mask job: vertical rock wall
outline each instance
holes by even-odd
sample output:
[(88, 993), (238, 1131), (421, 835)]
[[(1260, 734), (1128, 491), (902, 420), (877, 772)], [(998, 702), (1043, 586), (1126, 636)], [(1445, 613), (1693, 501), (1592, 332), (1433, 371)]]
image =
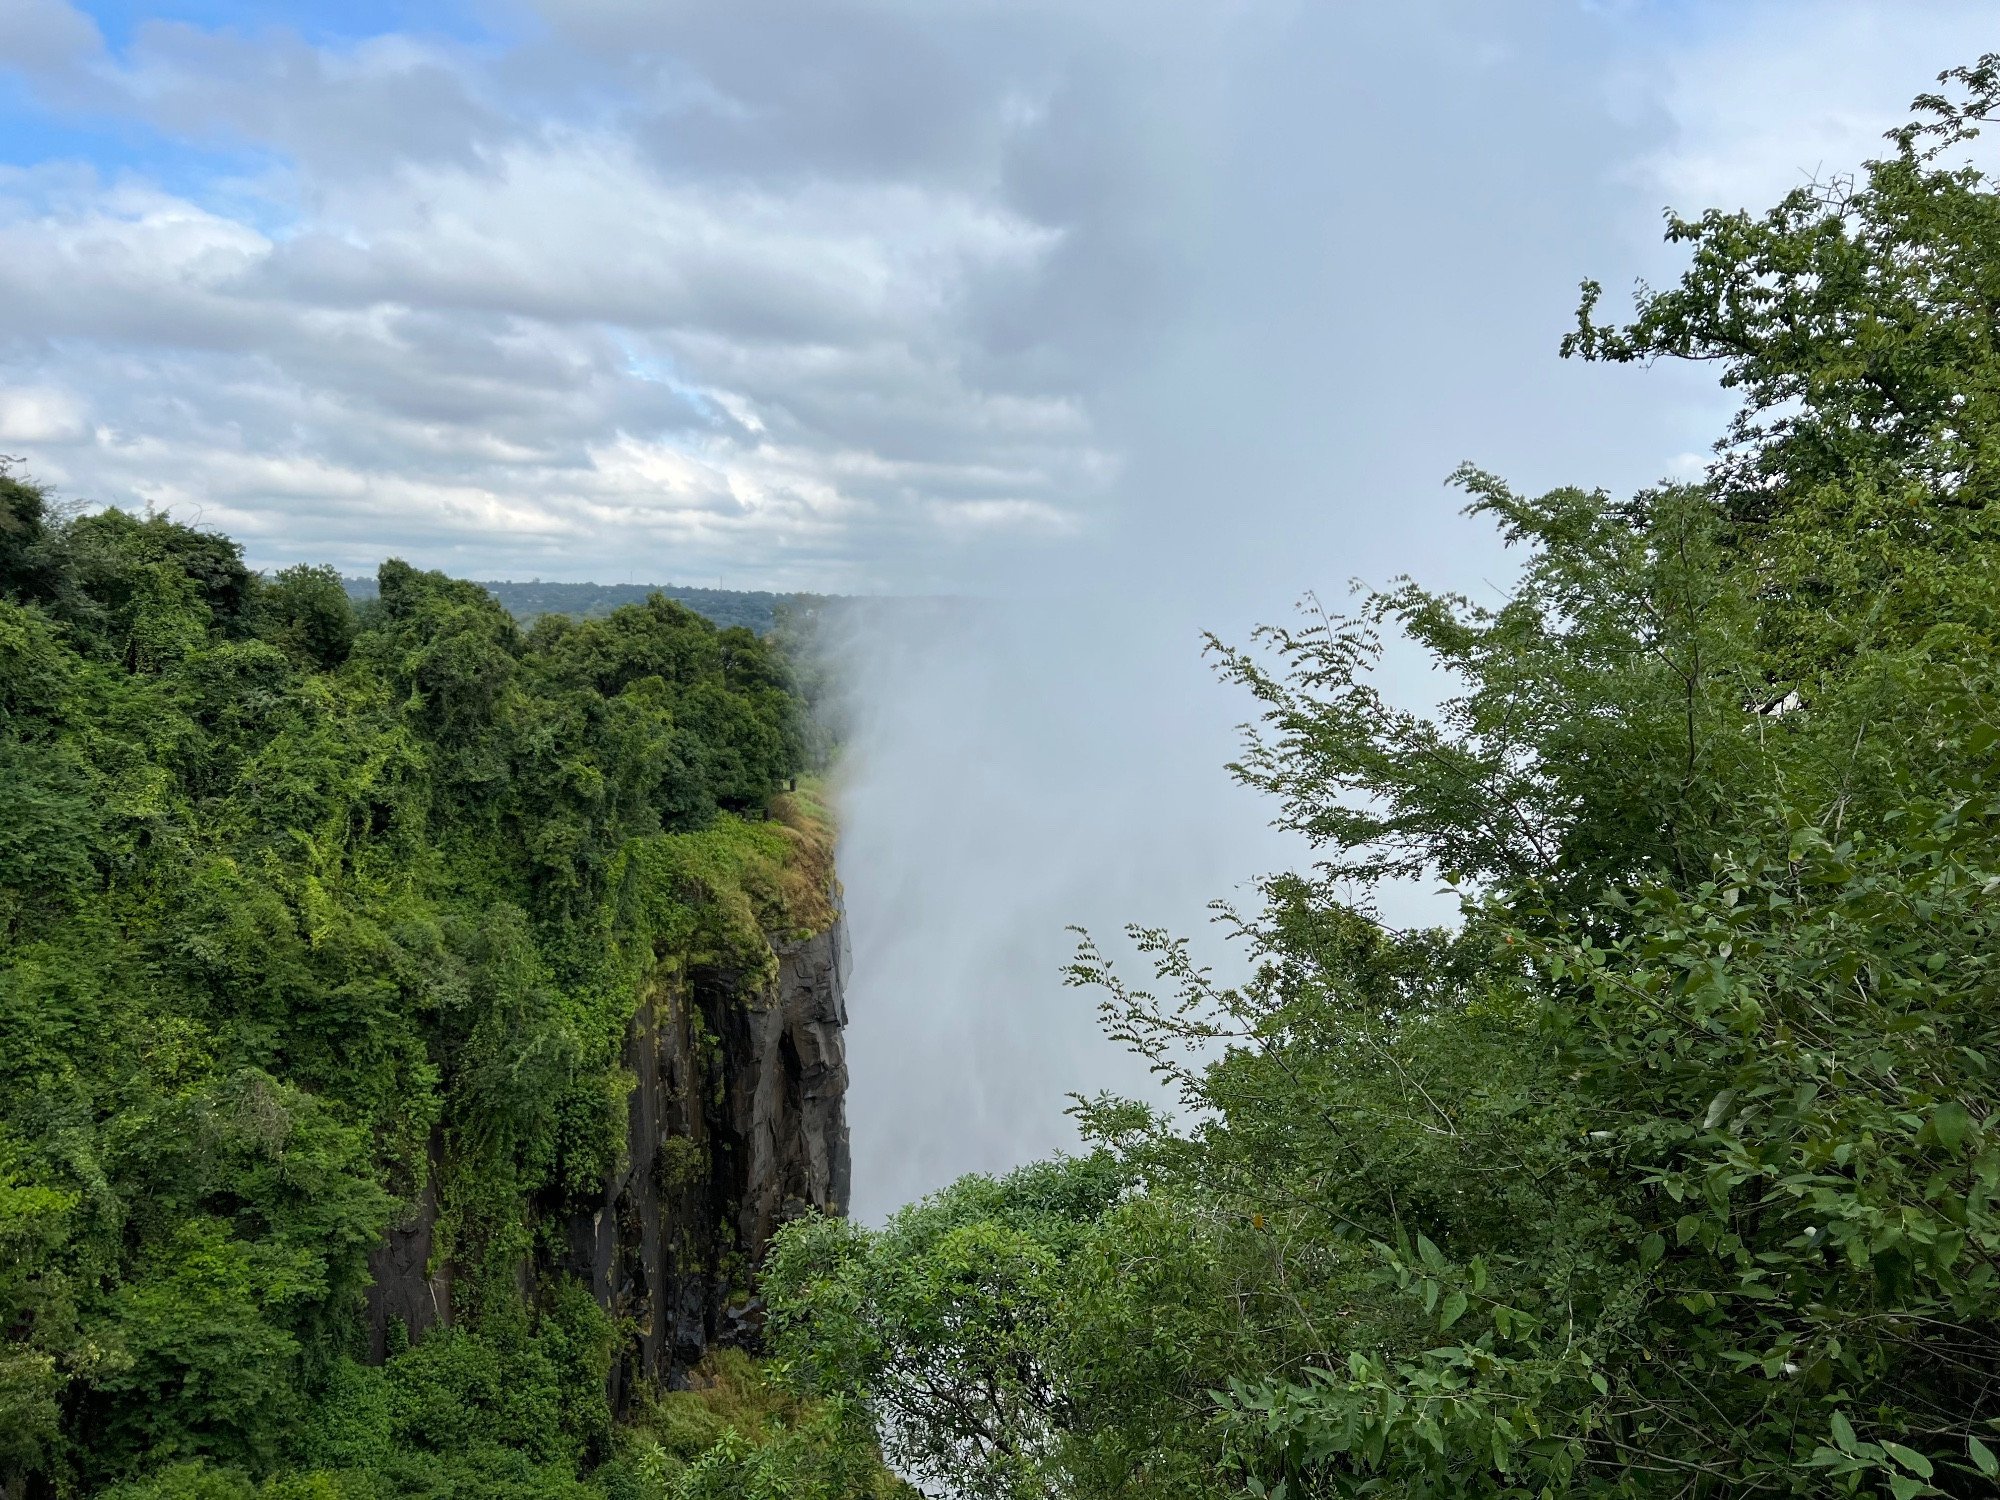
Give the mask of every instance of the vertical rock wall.
[[(566, 1258), (540, 1270), (584, 1279), (603, 1308), (638, 1331), (610, 1375), (613, 1406), (621, 1411), (644, 1382), (676, 1385), (712, 1343), (756, 1343), (762, 1307), (752, 1294), (752, 1277), (777, 1226), (809, 1210), (845, 1213), (850, 1180), (844, 1049), (846, 954), (844, 928), (837, 919), (824, 932), (775, 948), (775, 976), (698, 968), (653, 988), (642, 1000), (629, 1029), (623, 1063), (633, 1076), (625, 1164), (588, 1208), (568, 1208)], [(383, 1358), (391, 1320), (400, 1319), (413, 1337), (452, 1319), (450, 1270), (428, 1271), (437, 1204), (434, 1187), (427, 1184), (413, 1217), (370, 1257), (376, 1282), (369, 1299), (373, 1353)]]
[(435, 1326), (450, 1326), (452, 1319), (452, 1272), (448, 1263), (430, 1272), (434, 1229), (438, 1213), (437, 1167), (442, 1145), (441, 1131), (433, 1130), (428, 1147), (425, 1176), (411, 1220), (391, 1230), (384, 1244), (371, 1255), (369, 1264), (373, 1279), (367, 1297), (371, 1360), (379, 1365), (387, 1357), (390, 1325), (398, 1322), (413, 1341)]
[(844, 1213), (849, 1185), (849, 1140), (844, 1111), (845, 941), (838, 921), (826, 931), (778, 951), (776, 978), (752, 985), (738, 974), (695, 968), (684, 982), (642, 1004), (628, 1039), (625, 1064), (638, 1080), (630, 1101), (627, 1169), (607, 1185), (601, 1205), (571, 1221), (571, 1272), (586, 1279), (601, 1306), (640, 1331), (612, 1377), (614, 1407), (643, 1380), (674, 1384), (713, 1342), (754, 1342), (762, 1318), (749, 1283), (776, 1226), (808, 1209)]

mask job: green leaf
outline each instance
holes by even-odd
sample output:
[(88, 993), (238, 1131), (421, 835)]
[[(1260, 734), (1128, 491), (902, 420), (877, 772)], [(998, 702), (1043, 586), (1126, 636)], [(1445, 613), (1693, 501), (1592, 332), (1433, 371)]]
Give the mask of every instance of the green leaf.
[(1836, 1444), (1843, 1452), (1853, 1453), (1856, 1442), (1856, 1435), (1849, 1421), (1843, 1412), (1836, 1410), (1832, 1415), (1830, 1422), (1830, 1430)]
[(1440, 1329), (1448, 1329), (1464, 1314), (1468, 1305), (1468, 1299), (1464, 1290), (1454, 1289), (1445, 1301), (1440, 1322)]
[(1642, 1241), (1640, 1247), (1640, 1262), (1643, 1269), (1650, 1269), (1663, 1259), (1666, 1246), (1662, 1235), (1655, 1232), (1647, 1235)]
[(1986, 1444), (1977, 1437), (1968, 1437), (1968, 1454), (1980, 1473), (1990, 1478), (2000, 1477), (2000, 1460)]
[(1927, 1457), (1901, 1444), (1885, 1441), (1882, 1446), (1886, 1452), (1905, 1468), (1927, 1480), (1934, 1476), (1933, 1465)]
[(1897, 1500), (1912, 1500), (1927, 1488), (1922, 1481), (1907, 1475), (1892, 1475), (1887, 1481)]
[(1963, 1104), (1957, 1101), (1946, 1101), (1933, 1111), (1930, 1122), (1931, 1130), (1940, 1145), (1949, 1151), (1956, 1151), (1971, 1130), (1971, 1117)]
[(1425, 1266), (1435, 1274), (1442, 1275), (1447, 1269), (1447, 1262), (1436, 1244), (1425, 1235), (1419, 1234), (1416, 1240), (1419, 1254)]

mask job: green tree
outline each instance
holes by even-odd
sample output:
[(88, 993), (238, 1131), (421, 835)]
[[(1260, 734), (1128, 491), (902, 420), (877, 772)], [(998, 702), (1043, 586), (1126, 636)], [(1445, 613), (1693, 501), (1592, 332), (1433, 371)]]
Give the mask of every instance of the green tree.
[[(70, 513), (14, 475), (0, 475), (0, 1082), (0, 1483), (81, 1492), (238, 1494), (258, 1483), (332, 1493), (576, 1494), (613, 1453), (605, 1378), (630, 1328), (612, 1322), (567, 1273), (566, 1215), (601, 1193), (626, 1141), (621, 1044), (648, 987), (702, 951), (755, 973), (774, 962), (768, 937), (829, 918), (826, 859), (814, 839), (763, 814), (798, 764), (797, 699), (771, 645), (658, 600), (573, 628), (523, 634), (480, 587), (387, 562), (379, 601), (357, 615), (332, 569), (302, 567), (259, 578), (228, 539), (157, 516)], [(454, 1325), (372, 1370), (361, 1362), (369, 1254), (424, 1195), (441, 1206), (434, 1247), (456, 1274)]]

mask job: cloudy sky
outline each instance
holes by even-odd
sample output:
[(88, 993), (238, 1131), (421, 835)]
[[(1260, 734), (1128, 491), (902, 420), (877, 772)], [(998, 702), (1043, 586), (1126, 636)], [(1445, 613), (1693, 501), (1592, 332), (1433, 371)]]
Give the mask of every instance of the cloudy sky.
[(1763, 205), (1812, 175), (1853, 169), (1940, 69), (2000, 46), (1992, 5), (1925, 0), (449, 0), (0, 0), (0, 448), (77, 500), (164, 508), (237, 535), (257, 565), (326, 560), (362, 572), (390, 553), (463, 574), (981, 596), (1003, 602), (870, 645), (859, 669), (866, 710), (844, 790), (856, 952), (855, 1117), (864, 1209), (1063, 1141), (1062, 1092), (1130, 1077), (1091, 1038), (1089, 1004), (1054, 985), (1067, 921), (1201, 923), (1203, 902), (1297, 852), (1218, 771), (1242, 711), (1202, 673), (1197, 635), (1283, 614), (1300, 594), (1405, 572), (1479, 592), (1508, 566), (1439, 484), (1467, 457), (1525, 484), (1631, 485), (1697, 471), (1729, 408), (1702, 371), (1579, 368), (1553, 357), (1581, 279), (1671, 278), (1660, 210)]

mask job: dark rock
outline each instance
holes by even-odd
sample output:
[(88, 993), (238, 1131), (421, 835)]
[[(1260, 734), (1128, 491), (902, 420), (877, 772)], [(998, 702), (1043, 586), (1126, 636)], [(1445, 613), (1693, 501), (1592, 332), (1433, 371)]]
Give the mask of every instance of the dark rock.
[[(549, 1274), (577, 1276), (611, 1315), (636, 1331), (610, 1374), (613, 1409), (622, 1410), (645, 1382), (676, 1388), (712, 1344), (757, 1347), (764, 1315), (753, 1280), (776, 1227), (807, 1212), (845, 1213), (851, 1179), (844, 1051), (846, 948), (839, 921), (821, 933), (775, 950), (775, 978), (698, 968), (644, 996), (629, 1027), (622, 1065), (633, 1075), (624, 1166), (589, 1205), (541, 1204), (565, 1220), (564, 1252), (550, 1264), (522, 1267), (524, 1291)], [(432, 1167), (411, 1220), (370, 1257), (376, 1283), (369, 1295), (372, 1354), (384, 1358), (390, 1323), (400, 1317), (413, 1340), (452, 1317), (450, 1266), (427, 1276), (437, 1212), (435, 1142)]]
[(368, 1264), (373, 1280), (366, 1297), (371, 1359), (379, 1365), (387, 1356), (391, 1325), (400, 1322), (410, 1341), (418, 1341), (431, 1327), (452, 1325), (451, 1268), (447, 1263), (434, 1275), (429, 1272), (434, 1228), (438, 1216), (437, 1169), (442, 1137), (434, 1130), (429, 1145), (427, 1168), (413, 1213), (406, 1222), (391, 1229), (385, 1243), (370, 1255)]

